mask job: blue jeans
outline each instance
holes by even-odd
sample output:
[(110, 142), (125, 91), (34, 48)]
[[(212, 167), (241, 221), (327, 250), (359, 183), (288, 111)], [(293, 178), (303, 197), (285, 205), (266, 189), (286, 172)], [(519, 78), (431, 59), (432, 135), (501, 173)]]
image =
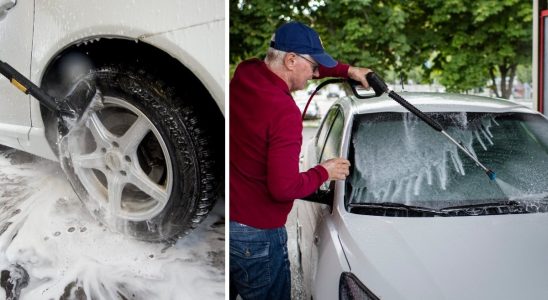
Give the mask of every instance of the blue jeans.
[(270, 229), (259, 229), (235, 222), (231, 221), (229, 226), (230, 246), (230, 290), (231, 299), (238, 294), (244, 299), (278, 299), (289, 300), (291, 293), (291, 286), (290, 269), (287, 248), (287, 233), (285, 227)]

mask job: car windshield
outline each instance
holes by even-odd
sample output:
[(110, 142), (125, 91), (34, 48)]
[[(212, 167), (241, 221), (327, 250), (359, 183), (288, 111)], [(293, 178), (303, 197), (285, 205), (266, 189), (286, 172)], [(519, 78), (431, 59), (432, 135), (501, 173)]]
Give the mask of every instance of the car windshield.
[(357, 115), (354, 121), (349, 155), (352, 165), (351, 175), (347, 178), (345, 196), (347, 207), (372, 205), (394, 207), (412, 207), (436, 212), (458, 207), (473, 207), (506, 203), (527, 202), (547, 206), (548, 196), (548, 121), (540, 115), (523, 113), (469, 113), (461, 112), (427, 113), (444, 127), (446, 132), (465, 146), (483, 164), (497, 173), (497, 180), (493, 181), (479, 167), (444, 136), (410, 113), (385, 112)]

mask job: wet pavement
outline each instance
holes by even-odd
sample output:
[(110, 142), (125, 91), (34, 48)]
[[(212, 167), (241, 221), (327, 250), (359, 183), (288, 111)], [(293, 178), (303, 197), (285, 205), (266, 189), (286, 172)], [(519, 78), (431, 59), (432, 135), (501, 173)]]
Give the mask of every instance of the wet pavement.
[(0, 147), (0, 299), (225, 299), (225, 243), (224, 200), (219, 200), (207, 219), (189, 235), (173, 244), (141, 242), (111, 231), (102, 225), (89, 214), (72, 190), (58, 163), (46, 160), (8, 148)]

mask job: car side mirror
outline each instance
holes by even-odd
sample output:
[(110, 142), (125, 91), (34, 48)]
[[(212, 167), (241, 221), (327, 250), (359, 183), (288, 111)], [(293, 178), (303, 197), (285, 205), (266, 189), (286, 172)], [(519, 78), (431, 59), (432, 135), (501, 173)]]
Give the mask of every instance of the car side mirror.
[(17, 1), (15, 0), (0, 0), (0, 22), (7, 14), (9, 9), (13, 8), (16, 4)]
[(324, 188), (323, 185), (317, 190), (312, 194), (300, 199), (307, 201), (316, 203), (325, 204), (331, 207), (333, 206), (334, 194), (335, 181), (331, 181), (327, 189)]

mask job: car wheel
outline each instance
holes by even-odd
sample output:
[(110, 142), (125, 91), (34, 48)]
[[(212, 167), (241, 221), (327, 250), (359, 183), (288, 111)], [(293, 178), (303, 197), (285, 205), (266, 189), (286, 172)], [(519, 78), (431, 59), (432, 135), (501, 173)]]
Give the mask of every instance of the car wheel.
[(60, 151), (61, 161), (78, 196), (95, 216), (112, 229), (145, 241), (164, 241), (176, 238), (187, 233), (204, 219), (212, 207), (215, 199), (215, 188), (218, 180), (214, 170), (215, 162), (209, 146), (210, 142), (200, 124), (204, 117), (196, 113), (190, 104), (175, 93), (173, 87), (167, 86), (147, 72), (132, 70), (124, 66), (107, 66), (94, 69), (91, 75), (104, 100), (103, 107), (93, 112), (87, 120), (84, 127), (76, 133), (71, 132), (65, 139), (68, 151)]

